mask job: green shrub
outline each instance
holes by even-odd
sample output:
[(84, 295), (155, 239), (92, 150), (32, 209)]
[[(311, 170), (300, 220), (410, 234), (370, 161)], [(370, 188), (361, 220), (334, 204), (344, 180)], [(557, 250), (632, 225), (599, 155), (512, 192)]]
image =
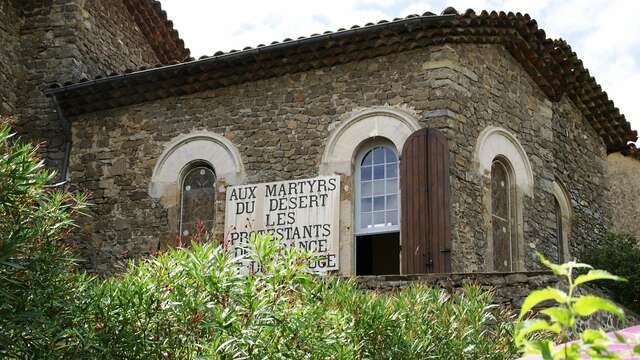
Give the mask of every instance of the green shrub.
[(55, 175), (45, 170), (37, 155), (37, 147), (13, 139), (8, 126), (0, 122), (0, 358), (59, 358), (66, 352), (65, 348), (76, 346), (69, 340), (75, 338), (73, 331), (76, 309), (89, 282), (84, 276), (75, 272), (75, 263), (69, 251), (63, 246), (61, 241), (72, 226), (71, 215), (84, 207), (84, 197), (56, 190), (48, 185)]
[(471, 286), (451, 296), (443, 290), (416, 286), (396, 293), (380, 294), (363, 292), (351, 281), (330, 277), (320, 278), (306, 272), (304, 268), (306, 254), (281, 248), (267, 237), (254, 239), (254, 256), (264, 271), (247, 277), (239, 274), (232, 258), (224, 248), (215, 245), (193, 243), (190, 249), (175, 249), (154, 259), (133, 264), (125, 274), (99, 284), (94, 290), (85, 328), (90, 329), (88, 355), (96, 359), (151, 358), (189, 359), (195, 358), (246, 359), (412, 359), (436, 358), (501, 359), (514, 357), (516, 350), (511, 340), (512, 327), (508, 313), (491, 306), (491, 294)]
[(629, 280), (625, 283), (613, 282), (605, 282), (598, 285), (609, 290), (615, 300), (625, 306), (639, 314), (640, 312), (640, 246), (637, 240), (630, 236), (613, 234), (609, 234), (606, 240), (594, 247), (585, 250), (580, 257), (583, 261), (593, 265), (594, 267), (613, 272)]

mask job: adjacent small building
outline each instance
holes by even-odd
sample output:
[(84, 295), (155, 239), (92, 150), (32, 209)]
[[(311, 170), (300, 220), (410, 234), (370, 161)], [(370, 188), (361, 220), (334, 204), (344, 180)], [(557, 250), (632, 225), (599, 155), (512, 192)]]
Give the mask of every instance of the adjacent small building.
[(607, 158), (609, 184), (610, 186), (610, 201), (612, 212), (612, 220), (610, 231), (619, 234), (630, 235), (640, 241), (640, 222), (638, 218), (640, 202), (640, 159), (640, 151), (633, 145), (622, 151), (609, 154)]
[[(136, 0), (98, 2), (69, 0), (58, 12), (76, 14), (79, 33), (73, 27), (64, 31), (80, 51), (62, 59), (43, 55), (44, 60), (73, 65), (58, 74), (78, 81), (53, 85), (43, 93), (37, 87), (32, 92), (55, 132), (21, 121), (25, 130), (60, 146), (62, 155), (49, 156), (62, 164), (61, 172), (73, 187), (92, 193), (92, 217), (84, 220), (75, 242), (96, 272), (111, 272), (122, 259), (148, 255), (206, 231), (241, 252), (252, 232), (268, 232), (288, 246), (303, 247), (320, 255), (314, 267), (346, 274), (384, 274), (438, 272), (506, 272), (538, 269), (536, 250), (555, 261), (568, 260), (582, 248), (603, 239), (611, 227), (611, 213), (607, 160), (637, 139), (636, 133), (564, 40), (550, 40), (528, 15), (499, 12), (459, 12), (449, 7), (440, 15), (429, 13), (363, 25), (191, 59), (156, 1)], [(31, 95), (18, 91), (7, 97), (19, 116)], [(117, 26), (99, 25), (121, 5)], [(6, 17), (33, 14), (16, 6), (3, 9)], [(16, 47), (34, 48), (20, 36), (14, 42)], [(84, 41), (105, 47), (90, 52)], [(126, 36), (130, 44), (119, 43), (125, 30), (135, 33)], [(56, 31), (43, 33), (57, 43)], [(47, 15), (54, 25), (57, 11)], [(0, 36), (25, 31), (12, 29)], [(83, 66), (94, 58), (96, 67)]]

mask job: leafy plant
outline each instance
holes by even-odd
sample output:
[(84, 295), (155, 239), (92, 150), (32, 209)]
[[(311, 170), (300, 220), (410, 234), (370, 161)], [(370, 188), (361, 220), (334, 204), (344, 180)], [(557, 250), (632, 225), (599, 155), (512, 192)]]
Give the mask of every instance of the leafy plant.
[(88, 357), (99, 359), (169, 358), (174, 359), (215, 358), (224, 359), (424, 359), (426, 355), (435, 358), (502, 359), (515, 357), (516, 350), (511, 339), (513, 324), (507, 312), (491, 305), (491, 293), (470, 286), (453, 295), (443, 290), (416, 286), (394, 293), (374, 293), (361, 291), (352, 281), (331, 277), (317, 277), (306, 270), (308, 254), (292, 248), (284, 248), (268, 236), (252, 238), (249, 257), (259, 264), (262, 272), (244, 276), (237, 268), (237, 260), (226, 249), (211, 243), (192, 243), (189, 248), (172, 250), (154, 259), (132, 263), (127, 273), (97, 285), (90, 299), (84, 328), (89, 329), (84, 347)]
[(70, 345), (67, 341), (72, 335), (68, 330), (73, 324), (76, 304), (81, 303), (81, 297), (90, 282), (84, 275), (75, 272), (75, 263), (68, 248), (63, 245), (62, 240), (73, 227), (72, 217), (85, 207), (85, 196), (70, 193), (48, 184), (54, 179), (54, 173), (45, 169), (37, 154), (39, 148), (15, 139), (6, 120), (0, 120), (0, 358), (36, 358), (48, 353), (48, 358), (56, 358), (59, 349)]
[(581, 259), (597, 268), (613, 272), (622, 276), (628, 280), (627, 282), (604, 282), (598, 285), (607, 290), (612, 295), (613, 299), (637, 313), (640, 313), (640, 242), (636, 239), (627, 235), (609, 234), (605, 240), (594, 247), (585, 249), (580, 255)]
[[(554, 264), (538, 254), (540, 261), (554, 273), (567, 283), (567, 292), (551, 287), (533, 291), (526, 298), (522, 306), (519, 317), (519, 322), (538, 305), (552, 301), (556, 304), (539, 311), (544, 318), (540, 316), (519, 323), (516, 331), (515, 340), (525, 353), (539, 355), (545, 360), (560, 359), (582, 359), (583, 354), (595, 359), (618, 359), (617, 355), (606, 349), (611, 339), (600, 329), (587, 329), (578, 334), (576, 327), (577, 319), (584, 317), (588, 317), (597, 312), (606, 312), (624, 319), (624, 311), (609, 300), (592, 295), (578, 295), (578, 290), (581, 285), (598, 280), (626, 281), (622, 278), (605, 271), (594, 269), (589, 265), (572, 261), (564, 264)], [(582, 345), (578, 342), (566, 343), (558, 348), (553, 341), (548, 339), (530, 339), (531, 334), (550, 333), (555, 335), (560, 341), (567, 342), (575, 335), (582, 340)], [(575, 269), (588, 269), (588, 272), (574, 276)], [(618, 341), (625, 341), (622, 337)]]

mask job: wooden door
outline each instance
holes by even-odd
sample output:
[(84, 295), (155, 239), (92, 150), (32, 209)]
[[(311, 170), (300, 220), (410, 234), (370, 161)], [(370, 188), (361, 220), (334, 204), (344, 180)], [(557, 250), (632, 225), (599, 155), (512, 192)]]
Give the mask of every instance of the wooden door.
[(446, 138), (443, 133), (436, 129), (422, 129), (413, 133), (405, 142), (400, 162), (401, 204), (401, 253), (402, 273), (406, 274), (436, 272), (451, 272), (450, 245), (451, 241), (450, 224), (449, 161), (448, 156), (449, 152)]

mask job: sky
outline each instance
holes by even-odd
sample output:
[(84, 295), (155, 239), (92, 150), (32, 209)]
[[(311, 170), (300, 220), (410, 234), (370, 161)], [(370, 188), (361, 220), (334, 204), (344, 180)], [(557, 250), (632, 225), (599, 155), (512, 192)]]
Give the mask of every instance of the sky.
[(538, 22), (538, 26), (546, 31), (547, 37), (565, 39), (616, 105), (631, 123), (633, 129), (640, 130), (640, 100), (635, 89), (640, 82), (640, 0), (411, 0), (234, 0), (230, 1), (210, 0), (163, 0), (162, 4), (193, 56), (212, 55), (217, 51), (227, 51), (292, 38), (359, 25), (429, 11), (438, 14), (449, 5), (461, 12), (472, 7), (478, 14), (482, 10), (509, 11), (527, 13)]

